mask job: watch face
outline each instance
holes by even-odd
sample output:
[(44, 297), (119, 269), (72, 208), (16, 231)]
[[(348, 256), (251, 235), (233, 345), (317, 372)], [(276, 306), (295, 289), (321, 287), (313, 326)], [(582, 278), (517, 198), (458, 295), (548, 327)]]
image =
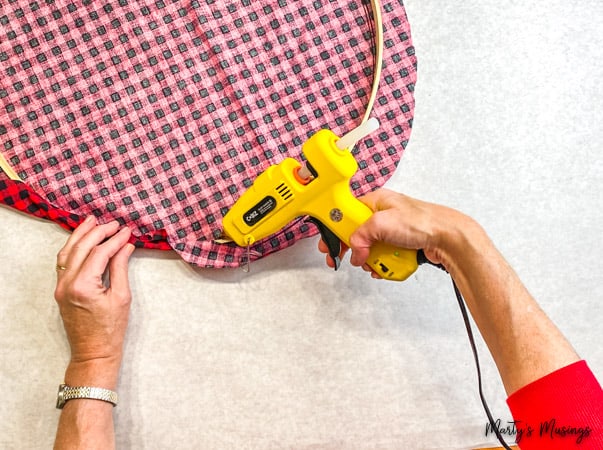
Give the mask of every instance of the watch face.
[(65, 398), (64, 393), (66, 385), (62, 384), (59, 387), (57, 395), (57, 400), (56, 407), (57, 409), (61, 409), (64, 407), (65, 403)]

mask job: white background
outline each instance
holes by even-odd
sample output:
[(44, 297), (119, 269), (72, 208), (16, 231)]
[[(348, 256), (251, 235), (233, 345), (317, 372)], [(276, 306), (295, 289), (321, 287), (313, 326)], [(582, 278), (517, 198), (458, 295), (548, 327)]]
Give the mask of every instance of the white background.
[[(122, 402), (115, 411), (118, 448), (154, 449), (241, 448), (351, 448), (458, 449), (495, 441), (484, 435), (486, 419), (480, 404), (472, 355), (449, 280), (443, 272), (423, 266), (407, 283), (376, 282), (346, 262), (337, 274), (326, 268), (313, 238), (252, 265), (252, 272), (195, 270), (171, 254), (137, 250), (130, 265), (134, 299), (119, 392)], [(419, 62), (413, 135), (399, 167), (388, 186), (420, 198), (461, 209), (480, 221), (531, 291), (599, 377), (603, 376), (602, 322), (603, 318), (602, 224), (603, 218), (601, 144), (603, 140), (603, 3), (599, 1), (466, 1), (410, 0), (406, 3)], [(0, 449), (50, 448), (59, 414), (54, 408), (55, 395), (68, 359), (68, 348), (53, 295), (55, 254), (69, 235), (57, 226), (0, 207), (0, 220), (4, 231), (0, 237), (0, 382), (3, 399), (0, 414)], [(488, 353), (480, 341), (486, 395), (495, 417), (510, 420), (503, 389)]]

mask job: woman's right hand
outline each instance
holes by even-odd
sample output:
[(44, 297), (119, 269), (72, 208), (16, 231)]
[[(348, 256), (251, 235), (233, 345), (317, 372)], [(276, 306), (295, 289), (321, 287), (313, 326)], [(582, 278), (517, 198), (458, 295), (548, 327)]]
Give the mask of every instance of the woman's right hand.
[[(351, 264), (360, 267), (367, 271), (372, 271), (366, 263), (371, 246), (377, 242), (384, 242), (402, 248), (418, 250), (422, 249), (429, 260), (436, 264), (441, 264), (448, 269), (458, 244), (463, 238), (461, 231), (478, 226), (473, 220), (459, 212), (446, 207), (421, 201), (387, 189), (380, 189), (358, 198), (375, 213), (350, 236)], [(326, 245), (321, 240), (319, 247), (320, 252), (327, 253)], [(332, 267), (332, 260), (327, 255), (327, 264)], [(372, 276), (379, 277), (374, 271)], [(347, 247), (341, 253), (347, 252)]]

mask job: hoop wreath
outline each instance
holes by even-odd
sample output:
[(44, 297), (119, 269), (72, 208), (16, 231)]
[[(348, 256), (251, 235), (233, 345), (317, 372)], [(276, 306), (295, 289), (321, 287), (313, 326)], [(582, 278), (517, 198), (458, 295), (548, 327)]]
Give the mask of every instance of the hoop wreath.
[[(203, 267), (237, 267), (245, 249), (214, 242), (221, 232), (221, 218), (261, 171), (289, 156), (300, 159), (302, 143), (319, 128), (329, 128), (340, 136), (360, 123), (366, 111), (375, 68), (374, 17), (370, 2), (317, 0), (310, 2), (288, 0), (219, 2), (212, 0), (178, 1), (109, 1), (40, 0), (32, 2), (7, 2), (0, 11), (0, 152), (0, 201), (16, 209), (57, 222), (70, 231), (87, 215), (94, 214), (102, 224), (115, 219), (131, 228), (137, 246), (176, 250), (185, 261)], [(383, 39), (382, 74), (372, 114), (382, 122), (379, 131), (356, 146), (353, 153), (360, 167), (350, 186), (357, 197), (383, 185), (392, 174), (409, 139), (414, 105), (413, 91), (416, 80), (416, 60), (404, 7), (399, 0), (381, 4)], [(283, 230), (253, 246), (254, 254), (265, 256), (318, 232), (312, 225), (297, 219)]]

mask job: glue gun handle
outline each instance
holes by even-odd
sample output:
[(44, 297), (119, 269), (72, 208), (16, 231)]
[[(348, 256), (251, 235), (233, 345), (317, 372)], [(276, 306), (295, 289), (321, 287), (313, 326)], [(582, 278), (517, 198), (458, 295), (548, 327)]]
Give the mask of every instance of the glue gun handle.
[(404, 281), (417, 270), (418, 266), (417, 255), (417, 251), (395, 247), (395, 246), (382, 242), (377, 242), (372, 246), (366, 263), (378, 274), (383, 278), (398, 281)]
[[(417, 258), (417, 251), (401, 248), (382, 242), (377, 242), (372, 246), (366, 263), (378, 274), (385, 279), (398, 281), (402, 281), (406, 279), (417, 270), (419, 264)], [(330, 225), (335, 233), (340, 235), (341, 238), (349, 247), (351, 234), (361, 225), (372, 216), (373, 212), (363, 203), (351, 194), (348, 188), (347, 192), (340, 191), (336, 197), (338, 206), (342, 211), (344, 219), (339, 222), (330, 222)]]

